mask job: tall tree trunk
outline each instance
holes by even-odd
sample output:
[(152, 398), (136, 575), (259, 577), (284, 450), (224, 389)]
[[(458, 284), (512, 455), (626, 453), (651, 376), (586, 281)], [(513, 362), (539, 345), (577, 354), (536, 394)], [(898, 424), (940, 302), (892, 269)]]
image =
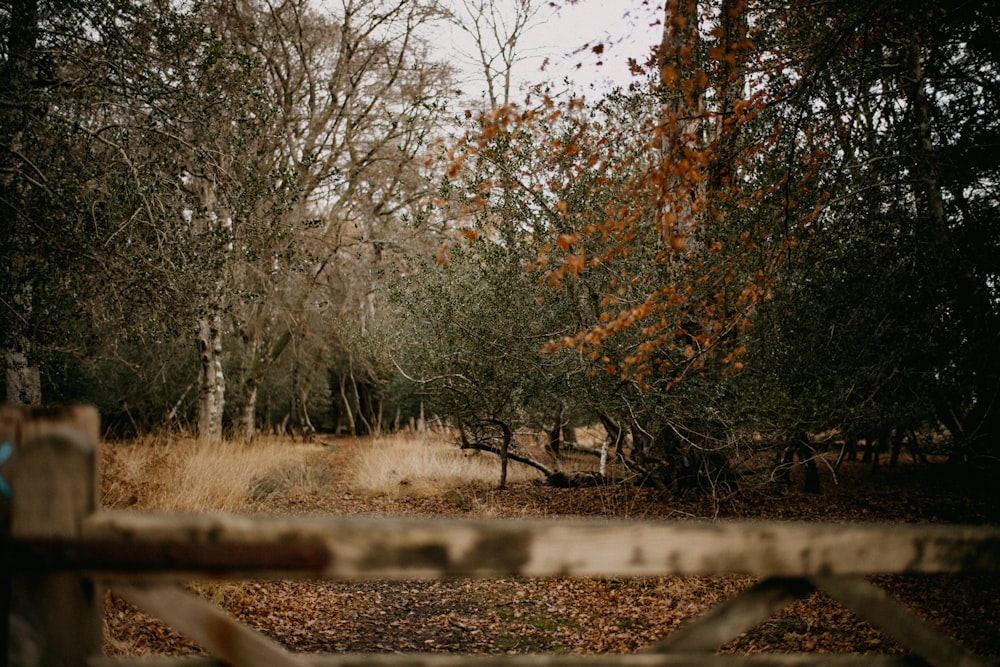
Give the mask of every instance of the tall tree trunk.
[[(41, 391), (40, 370), (33, 361), (32, 346), (27, 336), (15, 331), (8, 341), (8, 346), (4, 353), (4, 374), (7, 403), (14, 405), (41, 405)], [(21, 285), (18, 293), (15, 297), (13, 306), (17, 311), (17, 319), (22, 323), (29, 323), (32, 307), (32, 291), (30, 282)], [(16, 266), (21, 264), (15, 256), (12, 263)], [(21, 325), (16, 325), (19, 330)]]
[(295, 396), (297, 403), (297, 412), (299, 419), (300, 431), (305, 439), (309, 439), (316, 430), (309, 417), (307, 407), (310, 388), (307, 386), (301, 386)]
[(309, 417), (307, 408), (309, 394), (311, 390), (308, 373), (306, 373), (305, 380), (302, 379), (302, 373), (300, 369), (300, 362), (297, 358), (293, 364), (291, 375), (290, 404), (290, 424), (293, 434), (300, 434), (307, 438), (316, 430)]
[[(0, 173), (15, 174), (20, 170), (19, 159), (14, 157), (13, 147), (24, 142), (25, 133), (35, 122), (36, 114), (43, 113), (38, 100), (46, 99), (33, 88), (34, 66), (38, 29), (38, 0), (14, 0), (8, 4), (9, 11), (4, 39), (7, 46), (6, 58), (0, 71), (0, 84), (2, 88), (0, 110)], [(4, 357), (4, 378), (7, 402), (13, 404), (37, 405), (41, 403), (40, 371), (34, 358), (31, 342), (26, 335), (29, 327), (33, 302), (32, 285), (24, 268), (22, 238), (11, 232), (5, 235), (4, 251), (9, 268), (6, 276), (14, 287), (6, 307), (11, 311), (4, 320), (4, 332), (0, 344)], [(0, 183), (0, 215), (9, 230), (16, 229), (23, 193), (16, 178), (5, 177)]]
[(221, 316), (217, 315), (211, 318), (203, 318), (199, 320), (197, 333), (199, 353), (198, 404), (198, 438), (204, 443), (219, 442), (222, 438), (222, 430), (225, 389), (225, 382), (222, 365), (222, 325)]
[(721, 79), (715, 83), (717, 92), (715, 133), (717, 142), (708, 185), (714, 189), (728, 186), (733, 182), (736, 155), (735, 130), (737, 125), (736, 102), (744, 98), (747, 83), (746, 64), (746, 53), (748, 46), (748, 29), (746, 0), (723, 0), (721, 9), (720, 22), (721, 33), (720, 40), (721, 61), (719, 69)]
[(353, 398), (356, 410), (356, 416), (365, 429), (364, 435), (372, 435), (372, 425), (370, 421), (371, 414), (366, 415), (365, 407), (362, 403), (361, 393), (359, 389), (359, 385), (353, 371), (353, 362), (349, 366), (349, 376), (353, 392)]
[(665, 4), (665, 17), (662, 41), (659, 48), (660, 88), (663, 103), (659, 142), (660, 158), (662, 168), (658, 226), (663, 246), (668, 251), (681, 251), (691, 242), (698, 225), (698, 216), (705, 194), (705, 180), (695, 176), (702, 168), (700, 154), (704, 147), (705, 74), (698, 57), (700, 37), (698, 26), (698, 0), (668, 0)]
[(502, 439), (500, 451), (501, 465), (501, 472), (499, 486), (499, 490), (505, 490), (507, 486), (508, 468), (508, 464), (510, 456), (510, 447), (513, 435), (509, 426), (505, 423), (498, 420), (491, 420), (500, 427), (502, 434)]
[(250, 377), (244, 380), (242, 387), (243, 388), (242, 403), (240, 411), (239, 424), (240, 431), (247, 442), (252, 442), (256, 434), (256, 408), (259, 385), (255, 378)]
[(351, 402), (347, 394), (347, 374), (339, 372), (338, 377), (339, 392), (348, 422), (348, 430), (351, 435), (357, 435), (356, 426), (353, 410), (351, 406)]
[(660, 85), (664, 98), (663, 139), (664, 157), (669, 160), (681, 158), (683, 148), (698, 148), (703, 144), (705, 96), (705, 86), (704, 69), (698, 58), (700, 38), (698, 26), (698, 0), (668, 0), (665, 6), (665, 19), (662, 40), (659, 50), (660, 74)]
[(357, 435), (357, 427), (351, 402), (346, 392), (347, 375), (343, 374), (339, 376), (339, 383), (340, 395), (347, 419), (347, 424), (348, 432), (352, 435)]
[[(249, 362), (242, 385), (241, 407), (238, 426), (240, 432), (248, 442), (252, 441), (256, 434), (256, 408), (258, 392), (265, 374), (276, 359), (280, 356), (291, 340), (291, 331), (286, 329), (280, 337), (269, 346), (262, 345), (256, 338), (249, 335), (243, 335), (248, 349)], [(258, 353), (262, 346), (267, 348), (263, 354)]]
[(244, 372), (240, 388), (241, 390), (239, 415), (236, 424), (236, 428), (246, 442), (252, 442), (256, 434), (256, 409), (257, 397), (260, 384), (260, 379), (257, 372), (259, 344), (255, 336), (251, 336), (244, 333), (242, 338), (246, 348), (245, 356), (249, 361)]
[[(197, 343), (199, 352), (198, 399), (198, 438), (203, 443), (221, 442), (223, 435), (222, 425), (225, 396), (225, 383), (222, 364), (222, 297), (225, 283), (224, 266), (219, 273), (206, 279), (214, 281), (205, 309), (210, 315), (200, 317), (197, 324)], [(228, 210), (218, 205), (215, 179), (205, 176), (192, 177), (184, 186), (188, 193), (195, 196), (200, 206), (199, 210), (193, 212), (193, 224), (202, 233), (224, 229), (231, 233), (231, 221)], [(214, 250), (228, 256), (232, 249), (231, 235), (226, 244), (219, 246)]]
[(30, 364), (26, 351), (28, 342), (22, 337), (17, 337), (25, 344), (16, 348), (8, 349), (5, 353), (5, 382), (7, 402), (16, 405), (39, 405), (41, 401), (41, 392), (40, 373), (38, 367)]

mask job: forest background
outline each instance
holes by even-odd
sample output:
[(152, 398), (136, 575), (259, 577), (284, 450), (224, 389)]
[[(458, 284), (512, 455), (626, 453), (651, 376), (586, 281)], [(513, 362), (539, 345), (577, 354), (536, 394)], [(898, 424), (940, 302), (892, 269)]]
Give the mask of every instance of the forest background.
[[(511, 455), (522, 432), (544, 432), (558, 449), (576, 426), (603, 424), (607, 447), (664, 489), (717, 482), (748, 454), (810, 457), (828, 433), (846, 445), (936, 447), (957, 461), (992, 459), (1000, 416), (1000, 320), (997, 306), (1000, 68), (997, 10), (988, 2), (689, 0), (637, 4), (629, 13), (662, 33), (660, 41), (628, 55), (632, 80), (614, 89), (578, 91), (559, 80), (523, 88), (513, 78), (524, 33), (550, 3), (412, 0), (170, 2), (9, 0), (0, 7), (0, 207), (3, 213), (0, 299), (7, 402), (97, 404), (111, 438), (167, 429), (196, 433), (205, 444), (265, 431), (381, 433), (434, 415), (453, 428), (464, 445)], [(445, 25), (469, 34), (464, 71), (435, 45)], [(622, 55), (611, 43), (589, 42), (575, 54), (584, 69)], [(484, 93), (471, 101), (459, 91), (471, 65)]]

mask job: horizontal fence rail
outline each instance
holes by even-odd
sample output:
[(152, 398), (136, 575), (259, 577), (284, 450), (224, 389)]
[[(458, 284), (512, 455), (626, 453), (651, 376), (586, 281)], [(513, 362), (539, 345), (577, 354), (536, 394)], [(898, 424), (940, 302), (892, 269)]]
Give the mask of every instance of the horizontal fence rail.
[(146, 579), (157, 573), (170, 578), (226, 575), (250, 578), (283, 578), (296, 575), (335, 579), (377, 578), (384, 579), (472, 576), (560, 576), (613, 577), (742, 574), (791, 577), (838, 574), (988, 573), (1000, 570), (1000, 528), (976, 526), (783, 523), (765, 522), (677, 522), (582, 520), (490, 520), (280, 517), (225, 515), (179, 515), (101, 511), (84, 519), (78, 538), (21, 540), (12, 546), (12, 566), (22, 570), (82, 570), (107, 579)]
[[(828, 664), (977, 666), (995, 664), (972, 653), (922, 620), (864, 578), (872, 574), (995, 573), (1000, 569), (1000, 527), (772, 522), (682, 522), (578, 520), (466, 520), (154, 514), (97, 510), (97, 413), (91, 409), (21, 410), (0, 407), (0, 441), (13, 443), (14, 461), (0, 466), (0, 478), (10, 479), (11, 499), (0, 496), (0, 516), (8, 527), (0, 558), (10, 585), (2, 588), (2, 626), (6, 664), (175, 667), (219, 665), (280, 667), (284, 665), (483, 667), (710, 665), (805, 665)], [(736, 574), (758, 576), (759, 582), (635, 655), (302, 655), (293, 653), (173, 582), (202, 578), (253, 579), (305, 577), (343, 580), (507, 576), (627, 577)], [(819, 589), (835, 598), (911, 650), (912, 656), (790, 655), (716, 656), (716, 647), (759, 624), (791, 602)], [(207, 648), (214, 658), (112, 657), (100, 655), (105, 586)]]

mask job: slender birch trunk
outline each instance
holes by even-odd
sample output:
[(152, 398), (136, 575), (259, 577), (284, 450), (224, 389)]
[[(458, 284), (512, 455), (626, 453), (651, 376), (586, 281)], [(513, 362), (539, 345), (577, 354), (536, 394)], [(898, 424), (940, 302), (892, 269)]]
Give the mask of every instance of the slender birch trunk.
[(239, 432), (247, 442), (251, 442), (256, 434), (256, 407), (258, 391), (260, 382), (257, 373), (259, 345), (255, 337), (244, 334), (243, 338), (247, 348), (246, 356), (250, 359), (241, 384), (241, 401), (237, 426)]
[(225, 390), (225, 382), (222, 365), (222, 316), (216, 315), (210, 318), (201, 318), (198, 323), (199, 370), (198, 385), (198, 429), (199, 439), (204, 443), (219, 442), (222, 438), (222, 424)]
[[(225, 382), (222, 363), (223, 346), (222, 341), (223, 328), (221, 306), (227, 260), (216, 275), (206, 275), (206, 279), (213, 282), (211, 291), (205, 305), (205, 313), (198, 319), (196, 335), (199, 354), (197, 423), (199, 441), (205, 444), (217, 443), (223, 439), (223, 417), (225, 398)], [(221, 228), (231, 233), (232, 221), (226, 208), (218, 205), (215, 181), (210, 177), (192, 175), (185, 184), (187, 191), (196, 196), (200, 207), (194, 216), (194, 226), (200, 233), (207, 233)], [(228, 257), (232, 249), (231, 236), (227, 245), (214, 249)]]

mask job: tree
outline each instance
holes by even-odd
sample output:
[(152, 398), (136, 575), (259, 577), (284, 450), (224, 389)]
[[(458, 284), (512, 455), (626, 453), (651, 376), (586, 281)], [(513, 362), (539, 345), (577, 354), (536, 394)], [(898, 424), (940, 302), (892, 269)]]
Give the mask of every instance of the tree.
[(998, 244), (987, 201), (995, 201), (996, 160), (982, 159), (981, 148), (996, 142), (995, 95), (997, 52), (982, 37), (995, 28), (995, 15), (983, 2), (954, 7), (929, 1), (915, 6), (907, 3), (815, 5), (796, 13), (773, 12), (767, 16), (773, 52), (777, 61), (794, 64), (786, 78), (770, 79), (772, 105), (765, 117), (782, 130), (778, 144), (786, 165), (806, 166), (808, 190), (791, 191), (788, 208), (815, 207), (819, 212), (790, 264), (786, 264), (773, 301), (759, 311), (752, 346), (758, 394), (772, 400), (780, 421), (872, 434), (942, 423), (952, 432), (958, 454), (980, 451), (995, 426), (997, 316), (993, 260), (982, 251)]
[(192, 302), (198, 353), (197, 404), (197, 429), (199, 437), (207, 443), (221, 439), (225, 400), (225, 375), (223, 371), (223, 338), (226, 328), (224, 313), (238, 287), (234, 284), (233, 265), (237, 255), (260, 253), (264, 240), (273, 233), (272, 220), (253, 215), (263, 207), (279, 207), (270, 185), (278, 174), (259, 171), (252, 159), (274, 116), (259, 75), (263, 66), (259, 58), (240, 49), (210, 6), (195, 6), (175, 31), (153, 30), (145, 55), (143, 85), (128, 101), (131, 114), (119, 121), (141, 138), (136, 149), (173, 157), (157, 182), (176, 189), (183, 207), (176, 219), (162, 221), (167, 225), (187, 228), (187, 247), (194, 252), (193, 260), (186, 258), (177, 270), (190, 273), (195, 285)]
[[(562, 106), (545, 97), (528, 109), (503, 108), (479, 119), (468, 139), (470, 146), (460, 181), (446, 183), (443, 195), (458, 194), (457, 210), (467, 210), (471, 218), (460, 227), (456, 236), (466, 238), (440, 249), (437, 264), (429, 264), (416, 273), (404, 300), (415, 329), (406, 371), (434, 394), (433, 408), (460, 426), (466, 446), (487, 448), (506, 457), (519, 428), (560, 425), (567, 415), (593, 422), (600, 418), (614, 430), (631, 429), (636, 438), (629, 464), (634, 471), (663, 485), (666, 476), (674, 487), (690, 483), (689, 474), (667, 464), (652, 473), (645, 464), (663, 460), (667, 442), (658, 435), (676, 431), (667, 413), (677, 402), (653, 398), (631, 374), (618, 371), (632, 362), (643, 342), (636, 329), (625, 328), (585, 355), (559, 346), (572, 347), (576, 332), (602, 326), (610, 321), (609, 307), (640, 303), (648, 297), (648, 284), (662, 274), (656, 263), (664, 241), (655, 214), (644, 213), (631, 222), (631, 249), (606, 261), (607, 241), (594, 232), (600, 225), (610, 228), (619, 210), (621, 189), (638, 176), (648, 155), (648, 130), (658, 122), (660, 106), (645, 93), (619, 93), (591, 107), (577, 98)], [(680, 372), (697, 375), (699, 367), (682, 347), (675, 356)], [(539, 468), (553, 480), (557, 471)], [(619, 456), (624, 441), (616, 437)], [(650, 433), (648, 447), (640, 437)]]
[[(209, 36), (192, 29), (189, 15), (175, 7), (122, 1), (94, 7), (46, 3), (15, 3), (6, 16), (4, 66), (15, 96), (3, 105), (12, 117), (3, 144), (5, 229), (4, 299), (8, 357), (40, 379), (44, 374), (34, 370), (65, 356), (85, 357), (99, 339), (143, 336), (168, 324), (165, 313), (179, 314), (189, 308), (192, 272), (177, 270), (184, 258), (208, 256), (197, 248), (207, 235), (192, 239), (181, 213), (188, 205), (179, 187), (172, 152), (158, 150), (169, 143), (169, 126), (157, 125), (172, 101), (179, 106), (185, 91), (167, 77), (165, 44), (184, 50), (194, 70), (215, 55)], [(32, 379), (29, 394), (40, 400), (40, 385)], [(182, 100), (192, 112), (199, 101), (189, 97)], [(15, 400), (22, 389), (12, 386), (7, 398)], [(227, 67), (220, 58), (217, 75)]]
[[(663, 42), (656, 55), (649, 97), (661, 106), (643, 119), (644, 148), (628, 159), (608, 149), (603, 186), (614, 190), (612, 197), (580, 196), (588, 205), (575, 209), (566, 199), (542, 201), (553, 186), (522, 177), (493, 180), (495, 188), (528, 191), (555, 221), (545, 258), (554, 282), (573, 292), (603, 272), (617, 273), (615, 282), (593, 283), (602, 311), (597, 322), (581, 320), (578, 334), (557, 342), (600, 362), (640, 390), (675, 397), (650, 401), (655, 406), (690, 407), (682, 386), (732, 402), (728, 377), (744, 366), (748, 347), (755, 365), (737, 386), (753, 389), (739, 413), (771, 418), (786, 439), (830, 426), (884, 430), (938, 420), (969, 444), (991, 432), (996, 384), (994, 369), (996, 331), (995, 265), (966, 240), (994, 248), (983, 202), (994, 200), (995, 163), (941, 163), (953, 155), (980, 155), (974, 146), (995, 137), (994, 117), (964, 104), (995, 83), (995, 53), (981, 45), (995, 18), (981, 3), (950, 9), (937, 4), (802, 3), (795, 5), (668, 2)], [(529, 133), (546, 154), (537, 164), (575, 165), (563, 173), (563, 182), (583, 183), (608, 132), (555, 135), (538, 130), (542, 113), (498, 113), (467, 141), (471, 153), (482, 153), (495, 137)], [(654, 452), (676, 455), (676, 420), (662, 416), (673, 425), (662, 434), (645, 428)], [(963, 351), (976, 349), (975, 370)], [(616, 133), (614, 145), (636, 139)], [(714, 377), (720, 392), (700, 383)], [(629, 351), (619, 357), (616, 339)]]
[(448, 14), (449, 21), (469, 36), (473, 43), (473, 53), (465, 54), (479, 74), (485, 86), (486, 105), (490, 110), (510, 105), (515, 66), (524, 58), (521, 45), (524, 34), (539, 15), (542, 5), (535, 0), (518, 0), (501, 10), (495, 0), (462, 0), (456, 9)]
[[(18, 156), (23, 154), (22, 144), (26, 134), (30, 133), (40, 105), (30, 96), (33, 86), (38, 26), (38, 6), (33, 0), (11, 3), (5, 23), (5, 48), (2, 76), (3, 90), (7, 91), (2, 120), (3, 180), (3, 212), (5, 219), (14, 221), (24, 185), (14, 182), (14, 175), (19, 169)], [(5, 330), (9, 332), (4, 341), (6, 397), (9, 403), (38, 404), (41, 399), (41, 385), (36, 361), (28, 359), (32, 355), (24, 324), (30, 317), (34, 302), (32, 282), (21, 280), (6, 282), (14, 288), (5, 294)], [(24, 250), (15, 248), (11, 233), (5, 234), (6, 278), (22, 277), (26, 272)], [(25, 156), (19, 162), (32, 164)]]
[(464, 142), (466, 164), (479, 174), (478, 193), (497, 193), (498, 214), (525, 219), (523, 237), (533, 236), (544, 281), (553, 289), (563, 288), (567, 294), (549, 299), (571, 303), (572, 318), (564, 322), (574, 333), (551, 341), (548, 350), (572, 349), (597, 370), (617, 379), (608, 386), (594, 383), (589, 390), (610, 424), (612, 408), (634, 433), (633, 443), (645, 458), (679, 461), (702, 443), (678, 441), (678, 431), (707, 432), (693, 423), (679, 429), (667, 413), (683, 401), (678, 385), (699, 383), (704, 376), (725, 377), (739, 368), (744, 349), (738, 338), (756, 304), (766, 296), (777, 261), (787, 249), (785, 241), (741, 214), (739, 175), (764, 148), (748, 145), (741, 132), (755, 103), (736, 96), (744, 72), (729, 62), (746, 49), (742, 3), (725, 3), (710, 34), (702, 36), (695, 2), (668, 3), (663, 42), (647, 63), (633, 62), (635, 70), (649, 75), (629, 92), (619, 92), (592, 109), (580, 99), (541, 99), (536, 107), (501, 110), (484, 117)]
[[(402, 334), (405, 343), (400, 350), (406, 375), (418, 384), (432, 413), (447, 417), (461, 432), (463, 445), (495, 452), (501, 457), (501, 489), (506, 483), (507, 460), (516, 448), (515, 433), (525, 427), (558, 422), (572, 364), (566, 354), (555, 357), (542, 353), (541, 342), (565, 329), (565, 313), (540, 300), (538, 282), (525, 270), (534, 257), (530, 244), (504, 242), (485, 231), (482, 235), (467, 229), (468, 234), (476, 239), (453, 247), (439, 261), (426, 264), (408, 278), (399, 296), (410, 329)], [(515, 224), (513, 220), (499, 222), (504, 228)], [(540, 468), (550, 476), (554, 472)]]
[[(421, 157), (442, 107), (436, 99), (447, 71), (432, 62), (419, 29), (436, 11), (433, 3), (344, 2), (337, 16), (318, 13), (303, 3), (212, 5), (135, 4), (123, 1), (98, 8), (45, 4), (38, 16), (32, 3), (21, 3), (4, 20), (4, 73), (12, 82), (20, 75), (30, 90), (8, 104), (13, 122), (4, 124), (4, 201), (13, 224), (5, 227), (5, 344), (12, 370), (42, 368), (56, 396), (87, 385), (85, 377), (120, 362), (138, 380), (166, 364), (147, 351), (176, 344), (178, 330), (193, 331), (200, 344), (200, 431), (210, 439), (221, 436), (228, 356), (239, 358), (242, 424), (252, 434), (256, 392), (270, 368), (291, 342), (303, 369), (313, 340), (322, 348), (319, 318), (340, 308), (353, 321), (371, 316), (373, 284), (382, 263), (409, 241), (396, 233), (426, 188)], [(186, 378), (178, 378), (173, 396), (162, 396), (162, 414), (173, 420), (191, 395)], [(103, 384), (99, 395), (116, 413), (124, 400)], [(38, 396), (38, 389), (24, 390), (23, 379), (7, 393)], [(363, 284), (353, 280), (359, 266), (370, 278)], [(363, 295), (337, 292), (346, 283)], [(332, 309), (328, 298), (336, 293), (343, 296)]]
[[(248, 215), (273, 232), (265, 243), (251, 239), (252, 256), (244, 256), (238, 268), (244, 297), (232, 307), (243, 348), (240, 430), (246, 438), (253, 438), (257, 392), (269, 368), (290, 345), (298, 353), (322, 344), (323, 337), (314, 331), (311, 302), (323, 302), (328, 313), (344, 299), (358, 298), (341, 291), (348, 275), (362, 271), (372, 276), (394, 242), (391, 221), (402, 216), (425, 193), (421, 156), (441, 109), (437, 98), (447, 77), (443, 67), (433, 62), (420, 31), (436, 14), (434, 3), (409, 3), (349, 0), (330, 15), (313, 9), (307, 1), (271, 4), (251, 2), (229, 6), (221, 18), (235, 42), (251, 56), (262, 59), (268, 97), (277, 100), (272, 131), (258, 138), (251, 161), (253, 172), (278, 184)], [(364, 295), (350, 319), (372, 317), (371, 281), (357, 287)], [(297, 427), (309, 428), (303, 392), (296, 389), (292, 412)], [(305, 359), (291, 368), (296, 379), (315, 364)]]

